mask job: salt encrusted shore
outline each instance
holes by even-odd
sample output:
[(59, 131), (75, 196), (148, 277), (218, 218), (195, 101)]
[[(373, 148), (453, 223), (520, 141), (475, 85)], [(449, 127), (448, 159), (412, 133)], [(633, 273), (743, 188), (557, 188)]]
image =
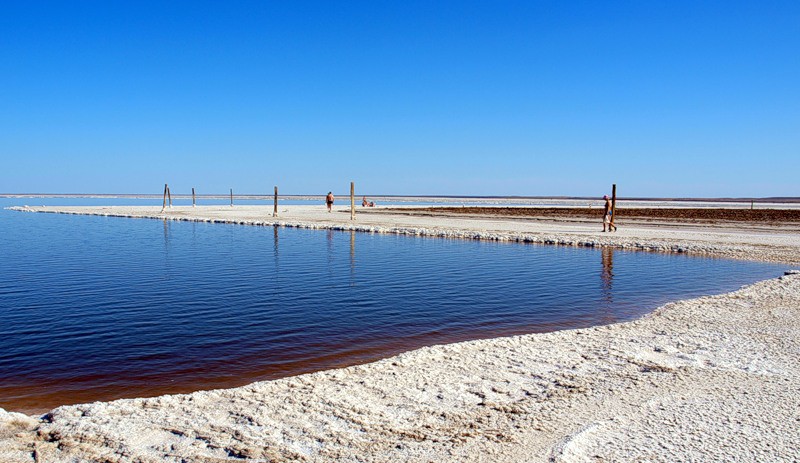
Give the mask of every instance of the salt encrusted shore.
[[(113, 461), (126, 462), (321, 461), (384, 462), (407, 461), (565, 461), (800, 461), (800, 275), (793, 274), (751, 285), (732, 293), (671, 303), (636, 321), (592, 328), (469, 342), (423, 348), (373, 363), (248, 385), (242, 388), (60, 407), (41, 418), (0, 411), (0, 461)], [(264, 217), (265, 207), (175, 209), (159, 216), (160, 208), (57, 208), (61, 212), (230, 222), (337, 229), (475, 239), (493, 239), (695, 253), (798, 263), (800, 237), (781, 233), (743, 233), (736, 230), (630, 229), (605, 235), (590, 226), (473, 219), (461, 220), (361, 214), (354, 225), (347, 214), (282, 207), (279, 218)]]

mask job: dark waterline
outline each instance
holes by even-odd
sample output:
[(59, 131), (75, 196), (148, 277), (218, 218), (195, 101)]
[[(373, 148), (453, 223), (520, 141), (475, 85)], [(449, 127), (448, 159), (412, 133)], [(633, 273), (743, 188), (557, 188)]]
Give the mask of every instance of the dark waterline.
[[(591, 326), (635, 318), (668, 301), (733, 290), (747, 283), (780, 275), (785, 266), (685, 256), (498, 243), (215, 224), (23, 213), (1, 210), (0, 217), (4, 238), (0, 244), (0, 408), (38, 413), (63, 404), (225, 387), (370, 361), (421, 346), (472, 339)], [(0, 200), (2, 206), (20, 204), (20, 200)]]

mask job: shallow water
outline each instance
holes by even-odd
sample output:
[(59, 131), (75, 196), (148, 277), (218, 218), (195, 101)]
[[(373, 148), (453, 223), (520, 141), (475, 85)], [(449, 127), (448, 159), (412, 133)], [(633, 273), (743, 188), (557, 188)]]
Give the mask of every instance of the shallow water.
[[(425, 345), (499, 336), (597, 325), (635, 318), (668, 301), (734, 290), (744, 284), (780, 275), (785, 266), (673, 255), (343, 232), (50, 214), (34, 214), (1, 210), (0, 275), (0, 408), (38, 413), (62, 404), (224, 387), (369, 361)], [(2, 207), (35, 202), (15, 198), (0, 200)], [(38, 197), (35, 204), (54, 204)]]

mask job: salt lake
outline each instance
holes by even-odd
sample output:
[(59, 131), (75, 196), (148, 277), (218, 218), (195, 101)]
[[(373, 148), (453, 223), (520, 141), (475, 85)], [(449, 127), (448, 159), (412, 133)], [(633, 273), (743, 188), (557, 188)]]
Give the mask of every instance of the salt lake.
[[(2, 209), (0, 215), (3, 233), (0, 249), (0, 408), (37, 413), (62, 404), (236, 386), (255, 381), (366, 362), (422, 346), (474, 339), (592, 326), (636, 318), (669, 301), (731, 291), (745, 284), (780, 275), (786, 266), (720, 259), (602, 249), (591, 249), (331, 231), (103, 217), (21, 213)], [(123, 204), (121, 199), (2, 198), (0, 207), (29, 204)]]

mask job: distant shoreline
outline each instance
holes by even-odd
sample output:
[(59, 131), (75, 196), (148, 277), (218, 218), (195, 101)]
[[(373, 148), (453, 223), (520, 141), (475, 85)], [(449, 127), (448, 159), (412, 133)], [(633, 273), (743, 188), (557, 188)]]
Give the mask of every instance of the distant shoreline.
[[(368, 198), (379, 203), (392, 202), (436, 202), (457, 204), (461, 202), (483, 202), (492, 201), (521, 203), (545, 201), (598, 201), (598, 197), (582, 196), (467, 196), (445, 195), (377, 195), (367, 194)], [(661, 203), (666, 202), (695, 204), (700, 203), (723, 204), (748, 206), (753, 204), (800, 205), (800, 197), (724, 198), (660, 198), (630, 197), (618, 196), (617, 201), (645, 203)], [(60, 198), (91, 199), (140, 199), (144, 200), (163, 199), (163, 194), (155, 194), (75, 193), (2, 193), (0, 198)], [(307, 201), (322, 201), (325, 194), (309, 195), (288, 195), (278, 194), (278, 200)], [(241, 200), (259, 200), (270, 201), (274, 199), (274, 194), (242, 194), (234, 193), (233, 198)], [(220, 194), (199, 194), (194, 196), (199, 200), (224, 200), (230, 198), (230, 192)], [(192, 194), (180, 193), (172, 194), (172, 199), (186, 200), (192, 198)], [(348, 195), (339, 194), (339, 198), (348, 198)], [(359, 198), (366, 195), (356, 194)]]
[[(507, 196), (433, 195), (384, 195), (366, 194), (370, 199), (415, 200), (444, 200), (450, 202), (457, 202), (461, 200), (481, 201), (486, 200), (526, 201), (549, 200), (565, 200), (588, 201), (597, 200), (599, 197), (577, 196)], [(781, 203), (800, 204), (800, 197), (727, 197), (705, 198), (681, 197), (670, 198), (666, 197), (630, 197), (618, 196), (617, 200), (624, 201), (651, 202), (701, 202), (724, 203)], [(136, 199), (160, 199), (164, 195), (144, 193), (139, 194), (89, 193), (71, 194), (49, 193), (2, 193), (0, 198), (102, 198), (111, 199), (115, 198)], [(315, 200), (324, 198), (325, 194), (279, 194), (279, 199), (306, 200)], [(250, 194), (234, 193), (234, 198), (245, 199), (262, 199), (269, 200), (273, 198), (274, 194)], [(230, 197), (230, 193), (196, 194), (196, 198), (213, 199), (225, 199)], [(190, 193), (177, 193), (172, 195), (173, 198), (185, 199), (193, 197)], [(364, 194), (357, 194), (358, 198)]]

